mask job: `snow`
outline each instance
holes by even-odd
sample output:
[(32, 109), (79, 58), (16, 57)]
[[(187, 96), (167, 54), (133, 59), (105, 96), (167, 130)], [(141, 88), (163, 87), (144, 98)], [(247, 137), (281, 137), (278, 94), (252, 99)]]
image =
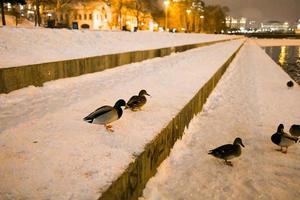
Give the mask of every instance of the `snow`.
[(0, 27), (0, 68), (4, 68), (18, 66), (56, 61), (95, 56), (131, 51), (153, 49), (178, 45), (191, 44), (219, 40), (234, 38), (238, 36), (219, 35), (213, 34), (198, 34), (170, 33), (158, 32), (156, 33), (144, 31), (138, 32), (124, 32), (102, 31), (78, 30), (57, 29), (35, 28), (26, 28)]
[[(160, 166), (156, 175), (148, 183), (140, 200), (148, 200), (213, 199), (266, 199), (299, 199), (300, 169), (300, 145), (296, 144), (290, 147), (286, 155), (277, 151), (278, 147), (271, 142), (270, 137), (276, 130), (279, 123), (284, 123), (286, 132), (293, 123), (299, 124), (300, 114), (300, 88), (297, 84), (291, 89), (287, 89), (286, 82), (291, 78), (256, 45), (257, 40), (246, 43), (221, 80), (205, 105), (203, 111), (194, 118), (182, 139), (176, 143), (169, 156)], [(235, 137), (241, 137), (245, 146), (240, 157), (233, 160), (233, 167), (224, 165), (224, 161), (219, 160), (207, 154), (208, 150), (227, 143), (232, 143)]]
[(258, 45), (263, 46), (300, 46), (300, 39), (253, 39), (253, 41), (255, 41)]
[[(157, 58), (142, 62), (77, 77), (62, 79), (45, 83), (43, 87), (28, 87), (5, 94), (0, 94), (0, 178), (0, 198), (5, 200), (12, 199), (72, 199), (81, 200), (97, 199), (101, 194), (127, 167), (134, 157), (143, 151), (144, 146), (156, 136), (208, 80), (238, 47), (242, 44), (243, 40), (235, 40), (195, 49), (161, 58)], [(121, 119), (113, 123), (114, 134), (107, 133), (104, 127), (84, 122), (82, 118), (102, 105), (112, 105), (120, 98), (127, 100), (133, 95), (137, 94), (142, 89), (146, 89), (151, 96), (141, 112), (134, 112), (126, 110)], [(160, 37), (179, 39), (182, 35), (161, 34)], [(111, 34), (113, 35), (121, 33), (98, 33), (93, 35)], [(11, 31), (5, 28), (1, 30), (1, 34)], [(144, 35), (149, 33), (136, 33), (136, 40), (139, 41), (138, 34)], [(84, 33), (71, 31), (70, 33), (75, 35)], [(127, 34), (132, 37), (132, 33), (123, 33), (125, 39)], [(26, 33), (25, 29), (18, 29), (21, 33)], [(87, 38), (94, 34), (86, 32)], [(48, 30), (52, 32), (62, 33), (56, 30)], [(38, 28), (37, 32), (46, 33)], [(30, 43), (30, 39), (21, 41)]]

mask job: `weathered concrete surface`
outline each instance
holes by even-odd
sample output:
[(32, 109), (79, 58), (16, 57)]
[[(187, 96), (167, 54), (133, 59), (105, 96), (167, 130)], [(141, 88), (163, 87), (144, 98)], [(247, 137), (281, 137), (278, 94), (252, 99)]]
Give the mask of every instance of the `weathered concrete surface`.
[(109, 68), (113, 68), (118, 66), (136, 62), (138, 62), (156, 57), (161, 57), (169, 55), (174, 52), (180, 52), (199, 47), (213, 44), (230, 40), (232, 39), (225, 39), (227, 40), (222, 40), (202, 43), (198, 44), (192, 44), (173, 47), (140, 51), (122, 53), (77, 59), (61, 61), (46, 63), (23, 66), (8, 68), (0, 68), (0, 93), (8, 93), (15, 90), (32, 85), (37, 86), (42, 86), (44, 82), (69, 77), (79, 76), (79, 75), (101, 71)]
[(156, 169), (165, 158), (169, 155), (170, 151), (177, 139), (181, 138), (184, 133), (184, 129), (188, 126), (192, 118), (201, 111), (206, 100), (217, 84), (242, 45), (238, 49), (219, 69), (184, 107), (157, 136), (155, 139), (146, 146), (144, 152), (137, 156), (134, 162), (130, 164), (123, 174), (115, 181), (111, 185), (102, 195), (98, 200), (136, 200), (141, 194), (148, 180), (156, 173)]

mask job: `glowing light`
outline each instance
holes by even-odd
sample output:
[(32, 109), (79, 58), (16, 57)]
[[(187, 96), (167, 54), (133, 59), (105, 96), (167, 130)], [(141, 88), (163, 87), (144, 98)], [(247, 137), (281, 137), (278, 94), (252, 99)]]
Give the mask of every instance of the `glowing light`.
[(191, 10), (189, 9), (185, 11), (188, 13), (186, 14), (190, 14), (191, 12)]
[(165, 7), (167, 8), (169, 6), (170, 2), (171, 1), (165, 0), (164, 3)]
[(284, 63), (286, 58), (286, 46), (281, 46), (281, 50), (279, 56), (279, 63), (283, 66)]
[(202, 19), (205, 17), (202, 15), (199, 17)]

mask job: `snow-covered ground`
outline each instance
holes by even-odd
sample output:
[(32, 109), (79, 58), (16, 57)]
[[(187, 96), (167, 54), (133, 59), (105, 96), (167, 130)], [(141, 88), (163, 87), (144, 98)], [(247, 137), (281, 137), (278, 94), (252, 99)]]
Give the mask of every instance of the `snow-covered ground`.
[[(14, 91), (8, 94), (0, 94), (0, 101), (0, 199), (60, 199), (93, 200), (100, 196), (101, 191), (107, 188), (111, 182), (117, 178), (134, 158), (135, 155), (143, 151), (144, 146), (155, 137), (209, 79), (243, 42), (241, 39), (229, 42), (221, 43), (184, 52), (129, 65), (77, 77), (58, 80), (45, 83), (43, 87), (30, 87)], [(115, 132), (111, 134), (107, 133), (103, 126), (95, 125), (85, 122), (81, 119), (98, 107), (105, 105), (112, 105), (120, 98), (127, 100), (142, 89), (146, 89), (151, 96), (142, 111), (138, 112), (125, 111), (121, 119), (112, 124)]]
[(146, 32), (148, 31), (134, 32), (93, 31), (87, 30), (48, 29), (44, 28), (24, 28), (0, 27), (0, 68), (2, 68), (55, 61), (94, 56), (105, 55), (115, 53), (139, 50), (153, 49), (178, 45), (199, 43), (203, 42), (227, 39), (238, 37), (236, 36), (221, 35), (209, 34), (188, 34), (180, 33), (176, 34), (159, 32)]
[[(300, 124), (300, 87), (296, 84), (293, 89), (288, 89), (285, 84), (290, 79), (288, 75), (252, 41), (247, 43), (242, 49), (205, 104), (203, 111), (193, 119), (181, 141), (177, 141), (170, 155), (161, 165), (156, 176), (149, 181), (141, 199), (158, 200), (238, 199), (249, 200), (258, 199), (271, 200), (300, 199), (300, 143), (290, 147), (286, 155), (277, 151), (278, 147), (271, 142), (270, 137), (276, 130), (279, 123), (283, 123), (287, 132), (291, 124)], [(208, 150), (227, 143), (232, 143), (235, 137), (241, 137), (245, 146), (240, 157), (233, 160), (233, 167), (225, 165), (223, 161), (217, 159), (207, 154)]]
[(300, 46), (300, 39), (251, 39), (254, 41), (259, 45), (262, 46)]

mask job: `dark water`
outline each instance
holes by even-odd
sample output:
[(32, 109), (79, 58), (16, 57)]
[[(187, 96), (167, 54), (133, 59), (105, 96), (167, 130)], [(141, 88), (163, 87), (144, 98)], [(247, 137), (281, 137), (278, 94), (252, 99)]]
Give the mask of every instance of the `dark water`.
[(273, 46), (271, 47), (264, 47), (265, 50), (268, 55), (278, 64), (290, 75), (290, 77), (300, 85), (300, 46)]

